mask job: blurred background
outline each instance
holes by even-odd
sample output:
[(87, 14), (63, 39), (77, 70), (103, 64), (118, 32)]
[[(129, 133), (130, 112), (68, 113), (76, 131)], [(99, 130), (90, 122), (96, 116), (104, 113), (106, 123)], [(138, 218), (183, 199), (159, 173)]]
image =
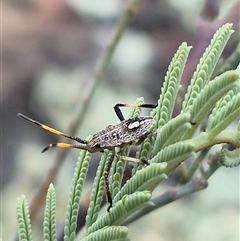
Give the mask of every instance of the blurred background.
[[(235, 49), (239, 34), (239, 4), (237, 0), (207, 1), (194, 0), (162, 1), (143, 1), (134, 18), (115, 51), (109, 67), (101, 81), (93, 84), (92, 77), (99, 57), (106, 47), (128, 1), (114, 0), (104, 0), (100, 1), (86, 0), (79, 1), (73, 0), (2, 0), (1, 91), (1, 184), (0, 237), (4, 240), (13, 240), (16, 232), (16, 198), (25, 193), (30, 203), (43, 178), (50, 168), (58, 150), (53, 149), (43, 154), (39, 151), (50, 143), (59, 141), (59, 137), (47, 133), (42, 129), (23, 121), (17, 115), (18, 111), (48, 125), (65, 132), (69, 129), (69, 124), (79, 107), (84, 107), (86, 101), (90, 101), (77, 132), (79, 137), (84, 138), (101, 130), (110, 124), (115, 124), (119, 122), (112, 108), (117, 103), (133, 103), (137, 97), (143, 96), (146, 103), (156, 103), (170, 61), (182, 42), (186, 42), (193, 47), (188, 66), (183, 75), (183, 88), (187, 85), (199, 58), (215, 32), (223, 23), (232, 22), (237, 33), (232, 38), (224, 54), (228, 55)], [(235, 241), (239, 240), (239, 168), (229, 169), (221, 168), (209, 179), (209, 187), (204, 191), (191, 195), (173, 203), (147, 216), (130, 226), (130, 237), (134, 240), (159, 240), (168, 241), (192, 240), (199, 241), (204, 240), (219, 241), (224, 240)], [(57, 195), (57, 220), (60, 224), (64, 217), (71, 180), (78, 154), (78, 150), (69, 150), (65, 161), (62, 165), (55, 184)], [(41, 240), (43, 209), (34, 226), (34, 240)], [(99, 157), (96, 153), (90, 171), (93, 177)], [(89, 97), (90, 91), (94, 84), (95, 92)], [(144, 110), (145, 115), (149, 115), (150, 110)], [(124, 115), (128, 115), (129, 110), (124, 110)]]

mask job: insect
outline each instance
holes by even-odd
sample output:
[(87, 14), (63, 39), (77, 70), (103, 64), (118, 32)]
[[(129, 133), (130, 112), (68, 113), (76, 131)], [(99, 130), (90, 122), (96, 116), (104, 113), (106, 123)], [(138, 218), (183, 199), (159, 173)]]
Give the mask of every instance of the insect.
[[(73, 148), (85, 150), (89, 151), (90, 153), (101, 152), (105, 150), (110, 150), (112, 153), (112, 155), (106, 166), (104, 174), (106, 184), (106, 188), (107, 198), (109, 203), (108, 212), (112, 206), (112, 200), (109, 188), (109, 183), (108, 178), (110, 170), (115, 154), (115, 147), (123, 147), (127, 145), (138, 145), (142, 143), (151, 132), (150, 129), (153, 126), (154, 122), (152, 117), (138, 117), (132, 118), (125, 120), (123, 115), (119, 107), (129, 107), (133, 105), (127, 104), (116, 104), (114, 107), (115, 112), (121, 122), (116, 125), (109, 125), (103, 130), (93, 135), (92, 139), (90, 141), (68, 135), (48, 126), (30, 118), (18, 112), (18, 116), (23, 119), (41, 127), (43, 129), (55, 135), (62, 136), (80, 143), (81, 144), (76, 145), (67, 143), (54, 143), (50, 144), (41, 151), (44, 152), (53, 147), (68, 148)], [(156, 108), (156, 105), (152, 104), (141, 104), (136, 107), (152, 108)], [(146, 164), (149, 164), (145, 161), (142, 161)], [(128, 160), (126, 156), (125, 160)]]

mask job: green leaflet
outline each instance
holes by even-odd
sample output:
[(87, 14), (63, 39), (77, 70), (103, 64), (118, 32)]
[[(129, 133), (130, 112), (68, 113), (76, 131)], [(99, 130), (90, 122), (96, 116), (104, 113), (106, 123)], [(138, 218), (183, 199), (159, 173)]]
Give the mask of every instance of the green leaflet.
[(184, 67), (190, 50), (190, 46), (189, 48), (186, 43), (182, 43), (178, 50), (177, 51), (169, 65), (168, 69), (163, 86), (161, 90), (161, 94), (159, 99), (157, 109), (153, 110), (152, 115), (154, 119), (155, 123), (154, 129), (157, 129), (167, 123), (170, 119), (172, 114), (175, 101), (176, 97), (179, 87), (179, 85)]
[(209, 117), (208, 124), (209, 125), (210, 125), (211, 119), (212, 118), (213, 118), (218, 114), (222, 107), (225, 107), (228, 102), (230, 102), (234, 95), (238, 93), (239, 92), (237, 87), (235, 88), (231, 89), (233, 90), (228, 91), (228, 93), (223, 96), (216, 104)]
[(223, 106), (219, 108), (211, 115), (210, 115), (207, 127), (206, 132), (208, 132), (211, 139), (217, 135), (228, 126), (235, 120), (240, 117), (240, 93), (237, 93), (239, 94), (233, 96), (230, 100), (225, 103), (225, 106)]
[(88, 228), (95, 222), (98, 217), (98, 215), (102, 201), (103, 201), (103, 197), (105, 185), (105, 182), (104, 175), (106, 163), (108, 162), (112, 155), (112, 153), (108, 151), (105, 151), (101, 158), (101, 160), (98, 166), (97, 172), (93, 183), (92, 193), (91, 194), (89, 206), (87, 213), (86, 220), (86, 227)]
[(127, 239), (128, 230), (126, 227), (122, 226), (106, 226), (101, 229), (97, 230), (94, 232), (88, 235), (80, 241), (129, 241), (128, 237)]
[[(140, 159), (138, 160), (143, 160), (147, 161), (149, 160), (149, 156), (153, 147), (151, 140), (151, 136), (150, 136), (146, 138), (144, 142), (143, 142), (139, 148), (140, 149), (136, 154), (136, 158)], [(136, 172), (138, 170), (143, 168), (143, 165), (140, 163), (134, 163), (134, 168), (132, 170), (132, 174), (133, 176)]]
[(109, 213), (107, 213), (99, 218), (89, 229), (89, 233), (95, 232), (95, 231), (100, 229), (106, 226), (116, 225), (120, 225), (123, 221), (133, 213), (149, 203), (151, 197), (151, 193), (148, 191), (143, 191), (139, 192), (139, 191), (130, 195), (126, 195), (120, 200), (111, 208)]
[(152, 191), (161, 181), (167, 178), (167, 177), (164, 173), (165, 169), (167, 165), (166, 163), (152, 163), (152, 164), (136, 172), (136, 174), (131, 177), (125, 184), (114, 198), (112, 203), (115, 203), (120, 200), (127, 194), (131, 194), (137, 191), (141, 191), (146, 190)]
[(22, 241), (31, 241), (33, 240), (32, 236), (32, 232), (30, 220), (29, 211), (27, 201), (25, 195), (23, 195), (17, 199), (17, 212), (18, 228), (19, 240)]
[(44, 240), (50, 241), (54, 241), (58, 240), (56, 238), (56, 197), (55, 190), (53, 184), (50, 184), (47, 194), (46, 200), (45, 215), (43, 224)]
[(191, 81), (191, 83), (188, 87), (187, 92), (185, 95), (185, 98), (182, 105), (182, 112), (188, 112), (188, 111), (191, 107), (197, 95), (208, 82), (209, 81), (215, 67), (225, 46), (232, 33), (235, 32), (231, 29), (232, 25), (233, 24), (226, 23), (228, 24), (223, 25), (214, 35), (209, 46), (206, 50), (199, 62), (199, 63)]
[(176, 142), (176, 137), (180, 136), (180, 135), (188, 129), (192, 127), (192, 126), (189, 121), (190, 121), (190, 114), (188, 113), (183, 113), (172, 119), (158, 131), (159, 132), (155, 141), (154, 146), (152, 153), (152, 156), (154, 156), (162, 149), (167, 146)]
[[(152, 111), (151, 115), (154, 119), (155, 122), (153, 130), (155, 130), (161, 127), (169, 121), (171, 117), (177, 93), (179, 89), (179, 85), (183, 70), (190, 50), (186, 43), (182, 43), (173, 58), (170, 64), (163, 84), (163, 88), (161, 90), (161, 94), (159, 99), (157, 108)], [(142, 145), (141, 144), (137, 153), (137, 158), (147, 160), (149, 159), (151, 150), (156, 137), (153, 135), (146, 138)], [(134, 171), (135, 172), (137, 168), (135, 168)]]
[(236, 149), (231, 151), (225, 146), (223, 146), (223, 147), (220, 154), (218, 162), (221, 165), (227, 167), (234, 167), (240, 165), (240, 148), (236, 148)]
[(239, 66), (240, 60), (240, 43), (239, 43), (236, 48), (234, 52), (232, 53), (230, 57), (223, 61), (219, 61), (219, 62), (216, 69), (214, 71), (213, 75), (214, 77), (223, 73), (229, 70), (235, 69), (238, 64)]
[(65, 241), (69, 240), (73, 241), (75, 238), (75, 233), (77, 225), (77, 220), (79, 205), (82, 188), (86, 178), (86, 176), (88, 169), (91, 155), (88, 151), (82, 150), (84, 151), (80, 151), (80, 155), (78, 159), (72, 181), (71, 189), (67, 207), (66, 217), (64, 231), (64, 239)]
[(196, 96), (191, 106), (192, 107), (188, 110), (191, 115), (192, 119), (192, 122), (196, 124), (192, 127), (192, 128), (188, 130), (182, 138), (183, 140), (192, 137), (193, 133), (197, 130), (196, 129), (210, 111), (216, 102), (225, 94), (236, 86), (239, 75), (237, 71), (229, 71), (217, 77), (206, 85), (205, 86)]
[(167, 166), (165, 170), (165, 173), (168, 175), (184, 160), (190, 157), (195, 156), (194, 148), (194, 144), (189, 140), (185, 141), (181, 141), (174, 144), (168, 146), (163, 149), (155, 156), (150, 160), (150, 163), (159, 163), (166, 162), (167, 164)]

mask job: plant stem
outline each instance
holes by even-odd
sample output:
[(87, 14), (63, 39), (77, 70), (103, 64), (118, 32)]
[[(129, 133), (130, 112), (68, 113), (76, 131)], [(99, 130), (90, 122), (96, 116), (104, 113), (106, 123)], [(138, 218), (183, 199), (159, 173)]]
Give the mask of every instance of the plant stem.
[(169, 190), (163, 194), (153, 199), (152, 201), (154, 205), (144, 208), (140, 211), (135, 214), (125, 221), (122, 225), (127, 225), (152, 212), (157, 209), (185, 196), (191, 193), (192, 193), (205, 189), (207, 186), (207, 180), (198, 178), (193, 180), (185, 185), (179, 187), (175, 187), (169, 188)]

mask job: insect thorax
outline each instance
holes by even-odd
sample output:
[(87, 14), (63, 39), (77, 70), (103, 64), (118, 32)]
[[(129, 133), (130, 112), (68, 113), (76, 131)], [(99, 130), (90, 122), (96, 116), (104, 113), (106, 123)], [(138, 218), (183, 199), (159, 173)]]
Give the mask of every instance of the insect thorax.
[(111, 149), (115, 147), (119, 147), (123, 146), (127, 144), (138, 144), (144, 140), (147, 136), (149, 133), (150, 128), (152, 127), (153, 123), (154, 122), (152, 117), (139, 117), (137, 118), (133, 118), (126, 120), (123, 121), (116, 125), (110, 125), (104, 130), (94, 135), (92, 139), (89, 143), (89, 145), (93, 148), (99, 149), (100, 150), (107, 149)]

